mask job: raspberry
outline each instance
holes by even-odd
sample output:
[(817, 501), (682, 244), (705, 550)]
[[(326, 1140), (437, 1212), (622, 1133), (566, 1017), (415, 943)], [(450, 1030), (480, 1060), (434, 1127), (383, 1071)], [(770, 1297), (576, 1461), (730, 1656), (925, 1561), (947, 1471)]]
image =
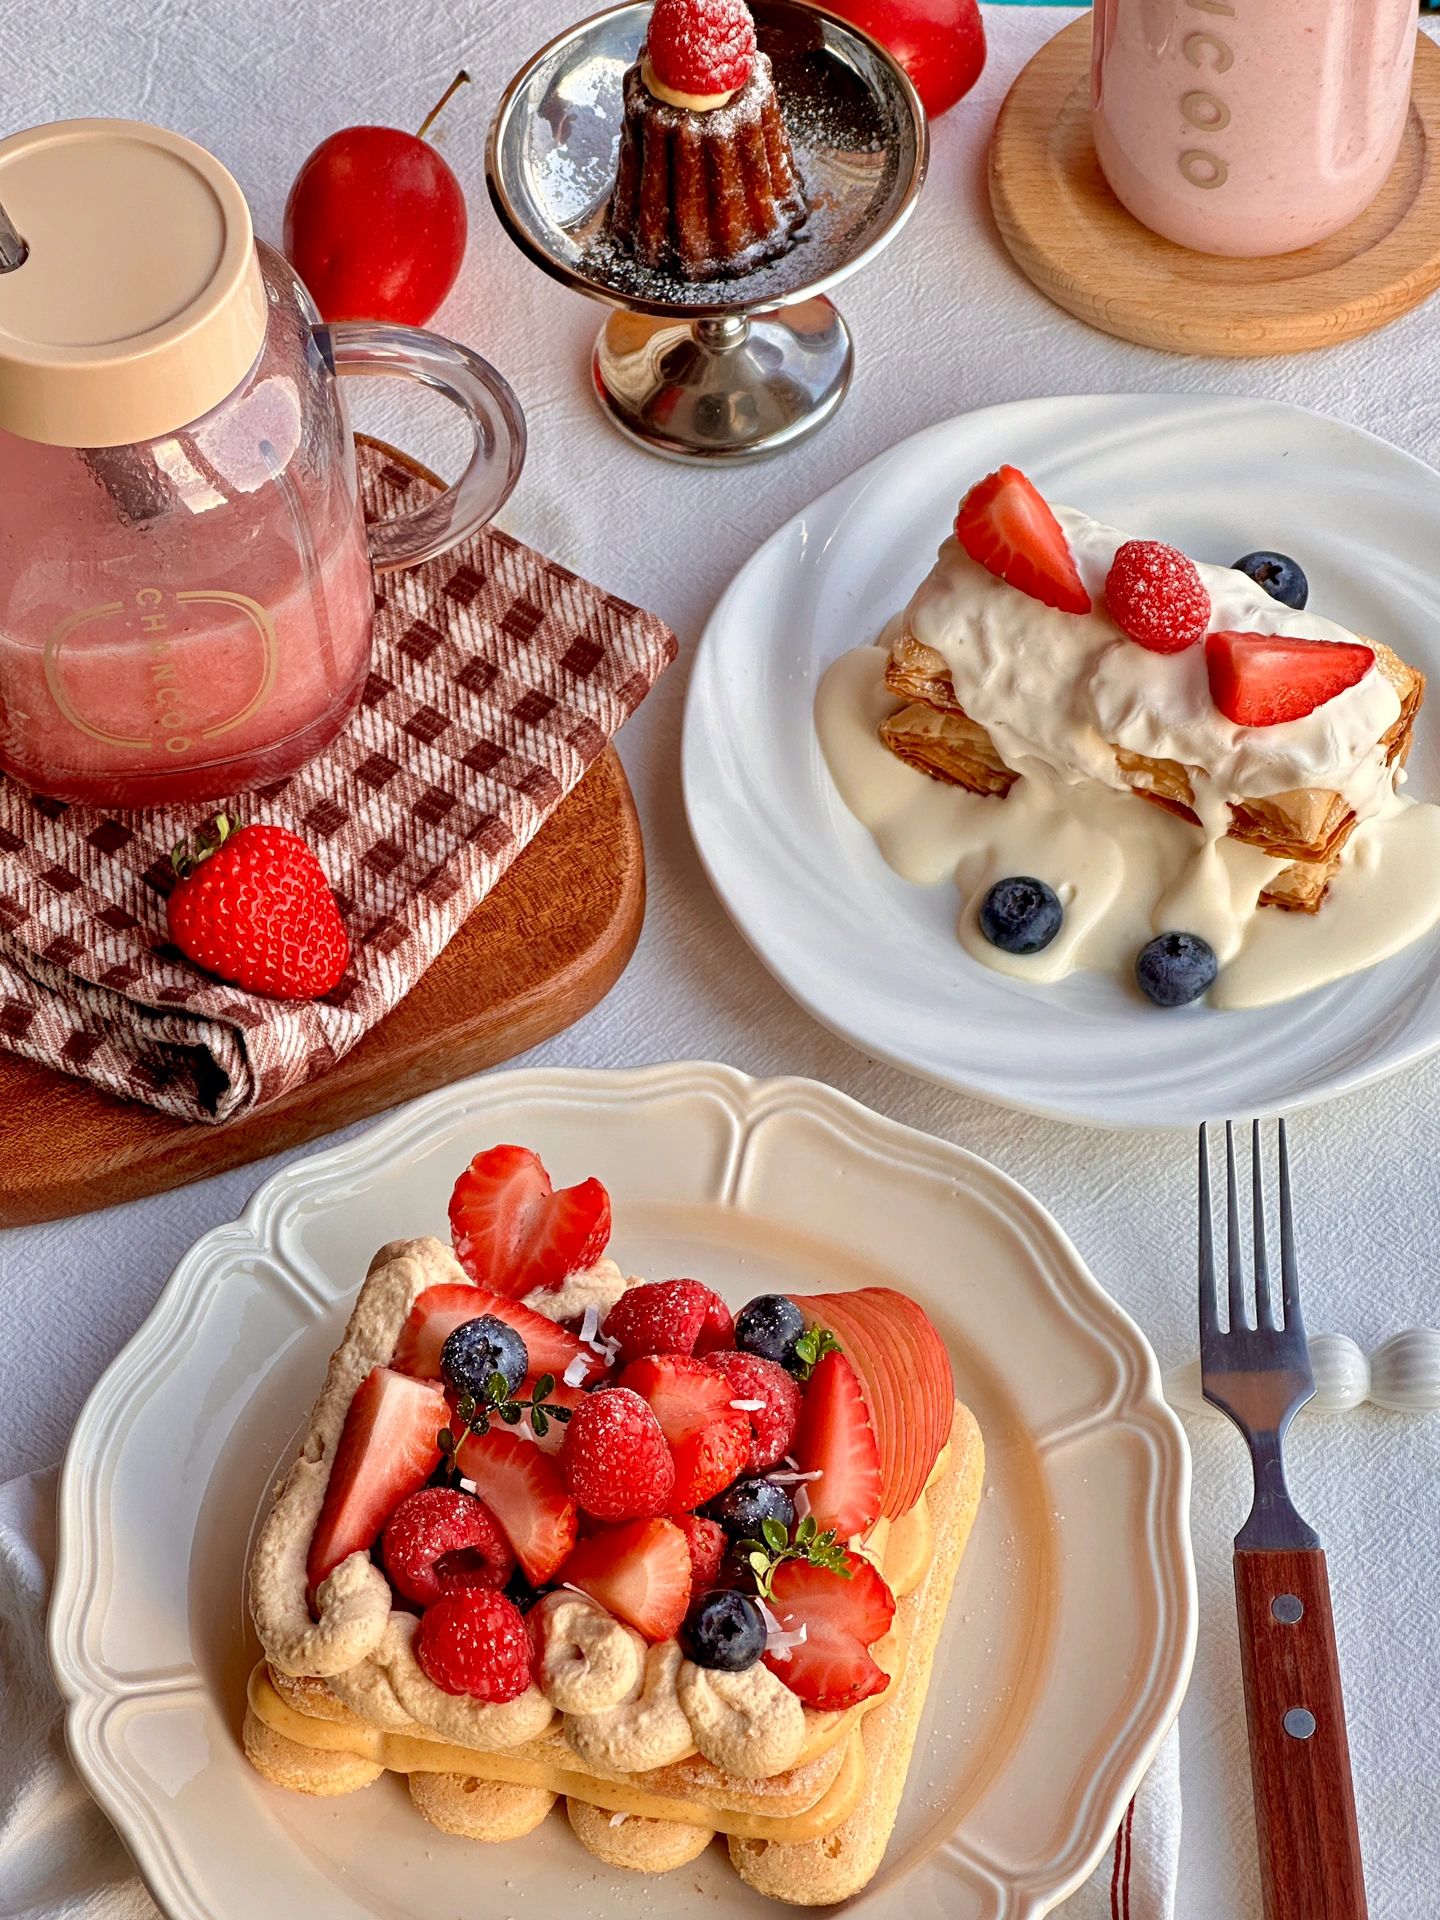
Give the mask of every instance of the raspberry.
[(707, 1363), (723, 1374), (733, 1390), (734, 1400), (762, 1400), (761, 1407), (745, 1409), (753, 1433), (748, 1472), (761, 1472), (775, 1465), (791, 1448), (800, 1413), (802, 1396), (798, 1383), (787, 1369), (771, 1360), (744, 1351), (719, 1351), (707, 1355)]
[(717, 1584), (728, 1541), (725, 1531), (717, 1523), (702, 1516), (687, 1513), (675, 1516), (675, 1522), (685, 1537), (691, 1560), (691, 1602)]
[(601, 1520), (616, 1521), (654, 1516), (666, 1512), (674, 1489), (675, 1465), (656, 1416), (639, 1394), (617, 1387), (586, 1397), (570, 1419), (560, 1454), (561, 1467), (571, 1493), (582, 1509)]
[(743, 0), (656, 0), (648, 30), (646, 51), (656, 75), (664, 85), (676, 91), (704, 95), (736, 90), (746, 85), (753, 67), (756, 49), (754, 22)]
[(524, 1618), (510, 1600), (496, 1591), (477, 1590), (445, 1596), (429, 1607), (421, 1618), (415, 1644), (416, 1660), (427, 1677), (446, 1693), (467, 1695), (491, 1703), (502, 1703), (522, 1695), (532, 1680), (532, 1649)]
[(723, 1300), (711, 1290), (695, 1280), (679, 1279), (640, 1286), (627, 1291), (610, 1311), (604, 1323), (605, 1335), (618, 1341), (620, 1365), (649, 1355), (702, 1354), (731, 1345), (734, 1337), (733, 1319)]
[(501, 1529), (482, 1502), (466, 1492), (439, 1487), (425, 1487), (409, 1495), (396, 1507), (381, 1536), (383, 1559), (389, 1579), (403, 1598), (423, 1608), (447, 1594), (503, 1587), (515, 1568), (515, 1558)]
[(1194, 562), (1177, 550), (1161, 542), (1130, 540), (1122, 544), (1116, 553), (1105, 582), (1105, 604), (1112, 619), (1130, 638), (1151, 651), (1173, 654), (1190, 647), (1207, 632), (1212, 605)]

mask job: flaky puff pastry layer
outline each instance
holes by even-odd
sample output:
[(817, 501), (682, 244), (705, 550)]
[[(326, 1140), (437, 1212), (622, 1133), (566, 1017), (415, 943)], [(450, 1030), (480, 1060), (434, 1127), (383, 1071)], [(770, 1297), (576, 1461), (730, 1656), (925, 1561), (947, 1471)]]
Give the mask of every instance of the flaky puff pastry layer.
[[(942, 655), (905, 632), (893, 644), (885, 676), (887, 689), (907, 704), (880, 725), (880, 739), (898, 758), (932, 777), (986, 796), (1004, 797), (1019, 776), (1004, 763), (988, 731), (963, 710)], [(1245, 798), (1231, 805), (1230, 836), (1289, 864), (1261, 894), (1261, 904), (1308, 912), (1318, 911), (1357, 817), (1341, 793), (1308, 788)], [(1190, 771), (1180, 762), (1137, 754), (1116, 746), (1113, 750), (1122, 777), (1135, 795), (1197, 825)], [(1381, 643), (1367, 641), (1401, 702), (1401, 713), (1382, 739), (1388, 764), (1398, 767), (1407, 758), (1425, 688), (1425, 678)]]

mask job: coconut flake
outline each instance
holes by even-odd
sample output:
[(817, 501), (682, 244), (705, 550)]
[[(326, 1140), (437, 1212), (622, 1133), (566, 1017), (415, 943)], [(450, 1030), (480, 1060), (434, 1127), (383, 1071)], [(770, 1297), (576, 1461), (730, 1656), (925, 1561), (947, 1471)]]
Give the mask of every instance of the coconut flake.
[(760, 1612), (768, 1634), (782, 1631), (780, 1620), (762, 1597), (757, 1596), (755, 1602)]
[(797, 1469), (788, 1471), (773, 1471), (764, 1477), (775, 1486), (796, 1486), (815, 1481), (823, 1477), (823, 1469), (819, 1469), (802, 1472)]
[(617, 1828), (623, 1825), (631, 1815), (624, 1811), (617, 1811), (611, 1815), (607, 1825), (612, 1828)]
[(586, 1305), (582, 1318), (579, 1337), (582, 1343), (589, 1344), (593, 1342), (599, 1327), (599, 1307), (592, 1301)]
[(803, 1622), (798, 1629), (767, 1634), (765, 1652), (783, 1660), (790, 1660), (792, 1649), (805, 1643), (807, 1638), (807, 1627)]
[(762, 1399), (732, 1399), (729, 1404), (730, 1408), (748, 1413), (762, 1410), (767, 1403)]
[(589, 1369), (589, 1364), (585, 1356), (577, 1354), (568, 1362), (562, 1377), (565, 1384), (573, 1388), (580, 1387), (586, 1379)]
[(811, 1515), (811, 1503), (807, 1488), (803, 1485), (797, 1485), (794, 1496), (794, 1503), (797, 1521), (802, 1521)]

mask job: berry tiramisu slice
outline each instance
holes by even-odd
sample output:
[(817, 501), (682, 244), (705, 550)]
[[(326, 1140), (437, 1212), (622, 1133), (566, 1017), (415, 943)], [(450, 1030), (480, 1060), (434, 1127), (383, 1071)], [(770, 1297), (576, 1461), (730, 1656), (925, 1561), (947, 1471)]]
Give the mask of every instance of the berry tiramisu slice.
[(614, 1281), (603, 1263), (610, 1203), (594, 1180), (556, 1194), (534, 1154), (502, 1146), (477, 1157), (455, 1188), (453, 1252), (434, 1239), (394, 1243), (377, 1254), (316, 1404), (305, 1445), (280, 1488), (251, 1560), (251, 1606), (266, 1658), (251, 1677), (244, 1739), (252, 1764), (275, 1784), (318, 1795), (349, 1792), (392, 1770), (406, 1775), (416, 1808), (444, 1831), (492, 1841), (523, 1837), (562, 1799), (579, 1843), (607, 1864), (653, 1873), (686, 1863), (722, 1836), (735, 1869), (763, 1893), (805, 1905), (842, 1900), (870, 1880), (892, 1829), (951, 1584), (978, 1502), (984, 1454), (972, 1417), (955, 1402), (947, 1351), (923, 1311), (894, 1290), (751, 1299), (738, 1315), (698, 1280)]

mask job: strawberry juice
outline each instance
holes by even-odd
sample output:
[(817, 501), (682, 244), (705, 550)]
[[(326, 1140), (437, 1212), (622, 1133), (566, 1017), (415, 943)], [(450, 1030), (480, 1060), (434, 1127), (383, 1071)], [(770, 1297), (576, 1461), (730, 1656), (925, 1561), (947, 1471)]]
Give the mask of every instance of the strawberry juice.
[(338, 731), (358, 696), (369, 661), (374, 588), (355, 483), (340, 466), (331, 485), (300, 490), (282, 479), (219, 496), (200, 461), (178, 441), (170, 442), (164, 520), (146, 521), (147, 481), (123, 460), (32, 443), (0, 433), (0, 765), (18, 780), (50, 796), (100, 805), (132, 807), (228, 796), (300, 765)]
[(1095, 0), (1093, 36), (1093, 128), (1096, 151), (1107, 181), (1126, 208), (1149, 229), (1193, 250), (1227, 256), (1282, 254), (1311, 245), (1352, 222), (1376, 197), (1396, 158), (1407, 115), (1417, 32), (1414, 0)]

